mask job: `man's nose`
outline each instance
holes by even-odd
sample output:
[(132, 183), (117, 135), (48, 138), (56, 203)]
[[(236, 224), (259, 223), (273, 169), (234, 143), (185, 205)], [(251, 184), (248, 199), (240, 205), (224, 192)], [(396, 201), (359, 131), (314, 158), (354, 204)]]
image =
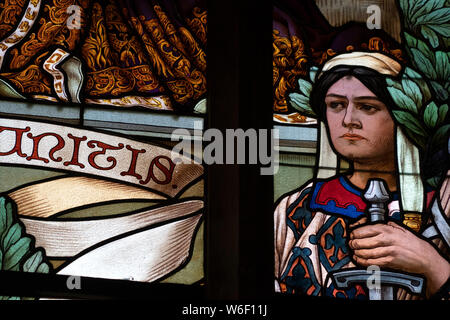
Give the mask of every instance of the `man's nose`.
[(361, 123), (358, 118), (358, 113), (353, 103), (352, 104), (351, 101), (345, 110), (344, 118), (342, 123), (344, 127), (353, 128), (360, 128), (362, 127)]

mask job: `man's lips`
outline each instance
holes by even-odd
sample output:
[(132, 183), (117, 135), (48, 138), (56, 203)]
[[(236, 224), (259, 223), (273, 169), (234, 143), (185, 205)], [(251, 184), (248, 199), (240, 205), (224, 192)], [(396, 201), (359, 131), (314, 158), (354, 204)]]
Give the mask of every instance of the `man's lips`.
[(365, 138), (359, 135), (351, 133), (347, 133), (341, 136), (341, 138), (343, 138), (347, 140), (355, 141), (365, 139)]

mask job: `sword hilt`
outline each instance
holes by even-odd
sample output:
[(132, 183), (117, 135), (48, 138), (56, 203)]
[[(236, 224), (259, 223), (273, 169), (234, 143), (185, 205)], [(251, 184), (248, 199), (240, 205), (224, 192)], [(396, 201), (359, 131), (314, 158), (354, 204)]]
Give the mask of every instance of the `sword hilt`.
[[(383, 290), (383, 293), (388, 296), (382, 297), (377, 290), (369, 289), (369, 298), (378, 300), (382, 298), (386, 299), (393, 300), (393, 293), (392, 286), (399, 286), (408, 289), (413, 293), (420, 294), (423, 288), (424, 280), (422, 277), (397, 272), (383, 271), (379, 271), (379, 280)], [(369, 179), (364, 197), (369, 203), (367, 210), (371, 222), (381, 222), (386, 220), (385, 217), (387, 213), (386, 205), (390, 197), (385, 181), (381, 179)], [(358, 283), (366, 283), (373, 278), (373, 274), (367, 270), (360, 269), (346, 270), (335, 272), (331, 275), (337, 288), (348, 288), (351, 284)]]
[(364, 197), (370, 204), (367, 209), (371, 222), (385, 221), (386, 209), (386, 204), (390, 198), (389, 194), (388, 189), (384, 180), (380, 179), (371, 179), (368, 181), (368, 185), (364, 194)]
[[(403, 287), (410, 290), (412, 293), (419, 294), (422, 292), (424, 281), (422, 277), (396, 272), (384, 271), (380, 271), (379, 275), (380, 279), (380, 283), (383, 285), (393, 285)], [(358, 269), (349, 270), (339, 271), (332, 274), (332, 278), (334, 279), (335, 283), (338, 288), (348, 288), (351, 284), (360, 283), (366, 283), (374, 275), (366, 270)]]

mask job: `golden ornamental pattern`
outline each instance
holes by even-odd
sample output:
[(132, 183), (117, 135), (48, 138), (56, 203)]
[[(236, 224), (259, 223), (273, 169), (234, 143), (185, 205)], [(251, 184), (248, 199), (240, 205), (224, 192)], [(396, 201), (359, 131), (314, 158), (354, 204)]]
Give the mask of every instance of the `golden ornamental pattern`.
[(15, 27), (19, 20), (23, 12), (23, 8), (27, 2), (26, 0), (4, 0), (0, 5), (0, 38), (5, 37)]
[[(44, 70), (43, 62), (58, 48), (81, 60), (83, 65), (84, 80), (82, 90), (82, 100), (99, 101), (108, 101), (132, 96), (146, 98), (153, 96), (171, 100), (166, 105), (176, 102), (175, 106), (192, 108), (206, 92), (206, 55), (203, 47), (206, 43), (206, 10), (196, 7), (181, 20), (176, 21), (156, 0), (149, 8), (153, 11), (150, 17), (140, 13), (129, 13), (127, 7), (117, 0), (48, 0), (43, 2), (39, 11), (28, 10), (27, 6), (43, 0), (5, 0), (0, 6), (0, 35), (9, 35), (15, 28), (26, 35), (14, 34), (8, 37), (4, 43), (0, 43), (0, 50), (4, 50), (4, 63), (0, 70), (0, 76), (22, 94), (31, 98), (64, 101), (63, 97), (57, 95), (61, 88), (55, 90), (54, 76)], [(72, 5), (80, 5), (80, 28), (68, 28), (68, 21), (71, 13), (67, 9)], [(34, 19), (34, 25), (29, 23), (29, 19)]]
[(287, 93), (299, 88), (297, 82), (299, 76), (306, 76), (306, 63), (308, 62), (308, 58), (306, 54), (303, 41), (296, 36), (291, 36), (287, 37), (281, 36), (279, 31), (274, 29), (273, 32), (273, 73), (274, 95), (274, 101), (273, 110), (276, 112), (286, 112), (289, 110), (287, 100)]
[(196, 37), (201, 41), (202, 45), (206, 45), (207, 31), (207, 11), (200, 8), (199, 7), (195, 7), (192, 12), (193, 14), (192, 18), (187, 18), (186, 20), (187, 24), (193, 31)]

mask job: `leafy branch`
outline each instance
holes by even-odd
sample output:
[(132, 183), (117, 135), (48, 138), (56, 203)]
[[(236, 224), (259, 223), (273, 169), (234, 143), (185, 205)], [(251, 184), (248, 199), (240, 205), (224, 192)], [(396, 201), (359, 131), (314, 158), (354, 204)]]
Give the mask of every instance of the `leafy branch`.
[(314, 66), (310, 68), (310, 74), (309, 72), (310, 79), (309, 81), (299, 77), (298, 83), (300, 92), (289, 93), (289, 101), (292, 107), (299, 111), (299, 113), (313, 118), (317, 118), (317, 116), (311, 107), (309, 101), (313, 83), (317, 72), (318, 68)]
[[(407, 67), (400, 80), (387, 79), (388, 89), (397, 107), (393, 112), (395, 119), (405, 128), (406, 134), (424, 150), (439, 152), (447, 143), (450, 127), (448, 123), (449, 111), (448, 103), (450, 94), (450, 53), (448, 49), (450, 42), (450, 0), (399, 0), (400, 7), (403, 14), (403, 32), (406, 51), (410, 59), (411, 68)], [(429, 181), (438, 181), (437, 177), (430, 177)]]
[[(19, 271), (26, 272), (49, 273), (51, 269), (50, 263), (47, 260), (43, 248), (34, 248), (32, 237), (25, 233), (25, 228), (19, 220), (17, 214), (17, 210), (13, 201), (5, 197), (0, 197), (0, 270), (5, 271)], [(18, 297), (0, 296), (0, 300), (16, 300), (21, 299)]]
[(450, 53), (448, 49), (450, 42), (450, 0), (399, 0), (400, 5), (404, 18), (403, 24), (404, 32), (405, 46), (413, 68), (419, 71), (424, 75), (436, 94), (436, 99), (443, 102), (449, 100), (450, 86)]

